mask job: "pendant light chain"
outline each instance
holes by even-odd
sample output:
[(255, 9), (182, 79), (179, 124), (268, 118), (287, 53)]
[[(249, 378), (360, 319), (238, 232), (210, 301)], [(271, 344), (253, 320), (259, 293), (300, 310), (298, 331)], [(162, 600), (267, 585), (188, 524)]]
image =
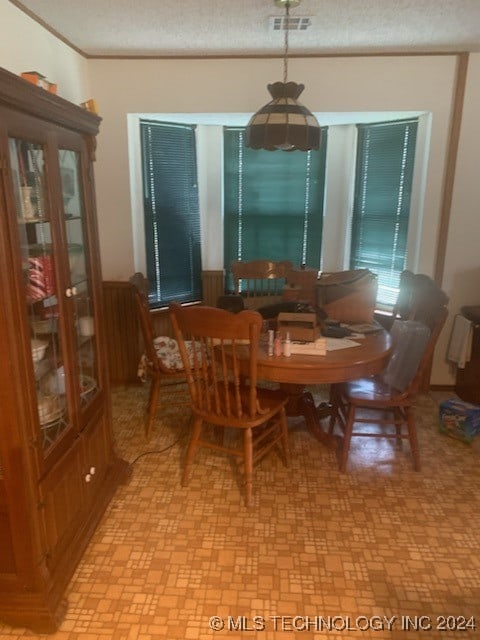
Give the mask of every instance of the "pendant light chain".
[(288, 60), (289, 38), (289, 24), (290, 24), (289, 20), (290, 2), (287, 0), (286, 5), (286, 16), (284, 26), (284, 32), (285, 30), (284, 39), (285, 44), (284, 61), (284, 84), (288, 83), (287, 82), (288, 70)]
[(290, 8), (298, 6), (301, 0), (274, 0), (275, 5), (285, 10), (283, 27), (284, 31), (283, 82), (279, 81), (266, 85), (272, 99), (255, 113), (251, 117), (245, 130), (245, 147), (256, 149), (290, 151), (299, 150), (303, 151), (316, 150), (320, 149), (320, 126), (315, 116), (297, 100), (304, 88), (303, 84), (288, 81), (289, 32), (290, 28)]

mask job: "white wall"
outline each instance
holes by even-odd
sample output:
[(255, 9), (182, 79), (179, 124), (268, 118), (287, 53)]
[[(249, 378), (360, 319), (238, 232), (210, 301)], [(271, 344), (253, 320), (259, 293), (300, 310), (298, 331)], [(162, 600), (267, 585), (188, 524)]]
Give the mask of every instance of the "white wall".
[(72, 102), (78, 104), (92, 97), (90, 87), (87, 60), (81, 56), (55, 37), (9, 2), (2, 0), (0, 4), (0, 66), (15, 74), (27, 71), (37, 71), (45, 76), (51, 82), (58, 83), (58, 95)]
[(207, 270), (217, 270), (223, 266), (223, 249), (224, 245), (223, 230), (223, 198), (221, 185), (223, 184), (223, 155), (217, 151), (222, 148), (223, 138), (223, 128), (219, 126), (211, 126), (199, 125), (196, 132), (198, 167), (199, 206), (201, 217), (202, 247), (202, 269)]
[(357, 129), (354, 124), (329, 128), (328, 135), (325, 182), (325, 211), (323, 231), (323, 238), (329, 238), (329, 242), (323, 242), (322, 253), (322, 270), (329, 271), (348, 269), (346, 249), (349, 245), (349, 238), (345, 238), (345, 229), (350, 230), (348, 222), (353, 203), (353, 191), (355, 168)]
[[(0, 42), (0, 65), (15, 73), (37, 69), (59, 85), (59, 95), (77, 103), (92, 97), (97, 99), (103, 119), (98, 144), (96, 170), (97, 196), (103, 271), (105, 279), (126, 279), (134, 269), (129, 183), (127, 117), (128, 113), (189, 112), (253, 112), (268, 100), (267, 83), (281, 78), (282, 68), (280, 59), (256, 60), (85, 60), (9, 3), (3, 2), (0, 6), (1, 37)], [(427, 175), (423, 222), (419, 231), (421, 237), (419, 270), (433, 274), (452, 104), (456, 58), (452, 55), (442, 56), (394, 56), (291, 59), (288, 77), (307, 86), (301, 100), (314, 112), (377, 111), (430, 111), (432, 119), (430, 159)], [(480, 260), (478, 251), (480, 186), (477, 156), (480, 140), (478, 117), (480, 109), (480, 54), (471, 54), (448, 241), (445, 259), (444, 288), (451, 297), (449, 325), (440, 340), (432, 380), (435, 385), (453, 383), (453, 373), (445, 362), (446, 348), (453, 314), (463, 305), (480, 304)]]
[[(449, 315), (445, 329), (441, 335), (437, 349), (439, 353), (446, 353), (454, 315), (459, 312), (462, 306), (480, 306), (480, 170), (479, 166), (480, 134), (480, 53), (470, 54), (461, 133), (459, 143), (455, 181), (453, 194), (448, 243), (446, 250), (443, 286), (450, 296)], [(450, 366), (443, 360), (438, 359), (436, 374), (440, 380), (450, 380), (454, 373)]]

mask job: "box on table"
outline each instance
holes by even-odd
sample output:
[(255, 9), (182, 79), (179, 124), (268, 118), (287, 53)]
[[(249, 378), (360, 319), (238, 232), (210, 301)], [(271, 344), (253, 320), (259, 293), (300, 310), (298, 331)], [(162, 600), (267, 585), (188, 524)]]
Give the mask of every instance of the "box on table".
[(278, 314), (277, 321), (278, 332), (283, 339), (286, 335), (288, 332), (291, 340), (306, 341), (314, 341), (318, 336), (318, 330), (315, 313), (290, 313), (282, 312)]
[(439, 407), (439, 430), (444, 433), (452, 437), (469, 443), (473, 440), (474, 436), (480, 433), (480, 406), (455, 399), (450, 399), (441, 403)]

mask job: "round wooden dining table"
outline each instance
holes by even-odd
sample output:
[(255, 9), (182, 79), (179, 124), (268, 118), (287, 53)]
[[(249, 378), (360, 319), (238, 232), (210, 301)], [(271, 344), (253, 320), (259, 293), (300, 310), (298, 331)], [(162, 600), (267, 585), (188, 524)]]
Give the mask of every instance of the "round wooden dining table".
[(288, 394), (287, 414), (291, 416), (303, 416), (310, 432), (321, 442), (330, 448), (338, 448), (338, 439), (332, 437), (322, 428), (321, 420), (331, 416), (331, 406), (327, 403), (316, 406), (312, 393), (306, 390), (305, 386), (337, 383), (356, 379), (380, 373), (386, 366), (391, 350), (391, 342), (390, 335), (384, 329), (360, 338), (348, 338), (360, 344), (348, 348), (328, 350), (326, 355), (305, 355), (293, 354), (289, 356), (268, 356), (267, 345), (260, 341), (258, 357), (258, 379), (279, 383), (281, 388)]

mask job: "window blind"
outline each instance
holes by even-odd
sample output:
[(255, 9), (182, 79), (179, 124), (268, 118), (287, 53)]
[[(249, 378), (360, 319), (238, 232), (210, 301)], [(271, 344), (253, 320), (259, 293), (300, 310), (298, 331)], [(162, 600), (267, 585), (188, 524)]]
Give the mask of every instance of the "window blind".
[[(321, 128), (321, 147), (318, 151), (300, 152), (276, 152), (246, 148), (244, 142), (244, 128), (226, 127), (224, 131), (224, 260), (225, 272), (229, 274), (231, 262), (237, 260), (249, 261), (254, 259), (289, 260), (297, 266), (304, 264), (320, 269), (323, 220), (323, 215), (327, 129)], [(231, 289), (234, 284), (227, 277), (227, 287)]]
[(352, 218), (350, 268), (368, 268), (378, 275), (378, 302), (390, 305), (394, 303), (398, 294), (400, 273), (407, 267), (407, 239), (418, 119), (362, 125), (358, 125), (358, 139), (353, 214)]
[(150, 287), (149, 295), (151, 306), (163, 306), (172, 301), (187, 302), (201, 299), (201, 252), (200, 219), (198, 199), (195, 126), (140, 120), (141, 134), (145, 236), (147, 264), (147, 275)]

